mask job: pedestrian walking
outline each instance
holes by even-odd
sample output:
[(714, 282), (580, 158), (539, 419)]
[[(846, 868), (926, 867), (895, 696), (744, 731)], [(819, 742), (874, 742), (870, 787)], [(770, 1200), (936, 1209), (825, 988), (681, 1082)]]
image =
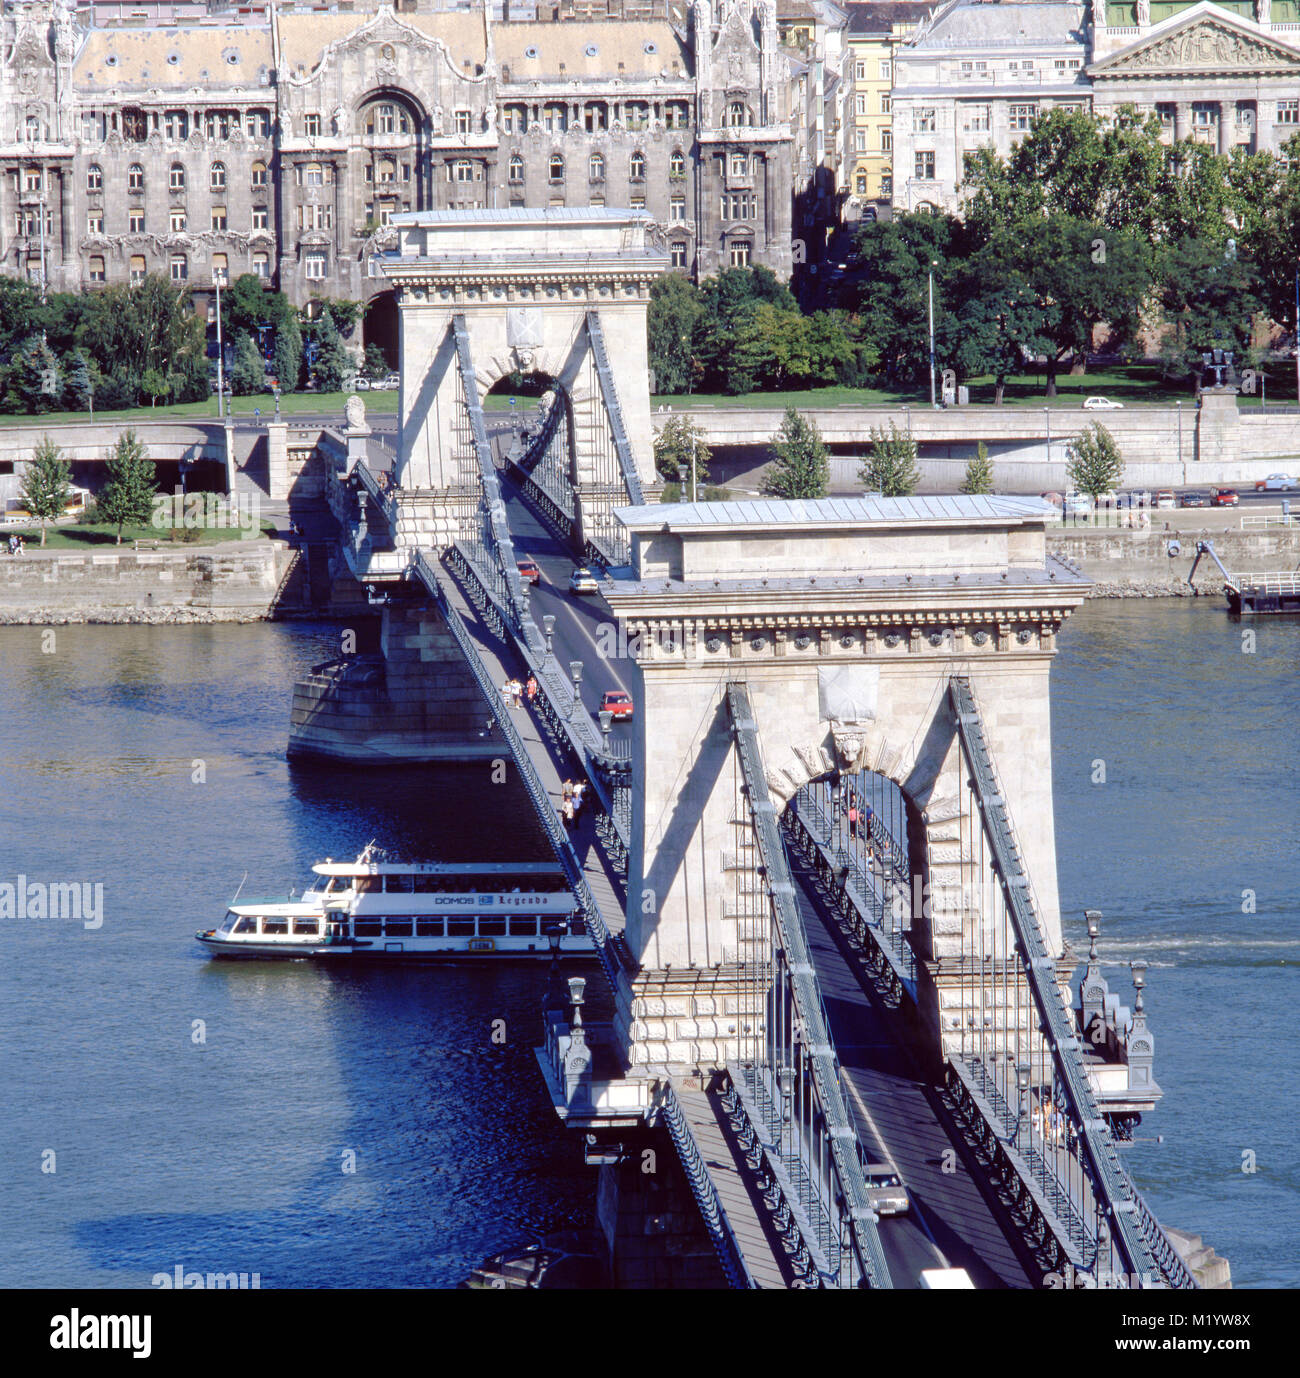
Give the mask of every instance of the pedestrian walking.
[(856, 840), (860, 813), (856, 793), (851, 790), (848, 797), (848, 808), (847, 813), (850, 837)]
[(525, 690), (527, 698), (530, 704), (535, 700), (539, 687), (538, 682), (534, 674), (530, 672), (527, 678), (525, 686)]
[(523, 706), (523, 702), (524, 686), (517, 678), (512, 681), (512, 685), (514, 697), (514, 707), (520, 710)]
[(572, 831), (575, 819), (575, 811), (572, 796), (566, 797), (562, 807), (562, 814), (566, 830)]

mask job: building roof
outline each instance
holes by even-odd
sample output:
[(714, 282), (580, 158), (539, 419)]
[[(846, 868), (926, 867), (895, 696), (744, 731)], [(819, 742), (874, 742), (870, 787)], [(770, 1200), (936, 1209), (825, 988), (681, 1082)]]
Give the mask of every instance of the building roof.
[(328, 46), (373, 25), (376, 31), (374, 42), (380, 43), (392, 24), (416, 30), (427, 38), (441, 40), (457, 64), (467, 59), (474, 65), (486, 63), (486, 35), (481, 11), (446, 11), (435, 13), (402, 13), (394, 15), (381, 10), (369, 13), (360, 12), (328, 13), (311, 12), (281, 13), (277, 20), (281, 62), (292, 72), (301, 67), (310, 73), (320, 62)]
[(1022, 47), (1028, 44), (1084, 43), (1085, 5), (1066, 0), (957, 0), (956, 4), (940, 12), (929, 26), (908, 41), (907, 48), (944, 50), (965, 48)]
[(508, 68), (510, 81), (610, 78), (645, 80), (663, 76), (685, 76), (692, 70), (689, 51), (670, 24), (664, 21), (603, 20), (595, 22), (566, 21), (561, 23), (512, 22), (493, 26), (494, 49), (499, 67)]
[(946, 495), (902, 498), (859, 497), (798, 500), (765, 499), (698, 503), (678, 503), (619, 508), (614, 513), (630, 531), (651, 531), (741, 527), (754, 529), (800, 526), (883, 526), (951, 524), (956, 525), (988, 524), (995, 525), (1036, 523), (1057, 514), (1057, 509), (1041, 498), (993, 495)]
[(268, 84), (272, 61), (271, 29), (267, 26), (235, 26), (153, 29), (116, 28), (87, 30), (73, 69), (75, 86), (87, 90), (178, 88), (214, 89), (268, 85), (268, 101), (272, 94)]
[(895, 25), (918, 25), (938, 8), (940, 0), (866, 0), (866, 3), (846, 3), (844, 7), (848, 15), (847, 30), (850, 36), (863, 36), (873, 34), (889, 34)]

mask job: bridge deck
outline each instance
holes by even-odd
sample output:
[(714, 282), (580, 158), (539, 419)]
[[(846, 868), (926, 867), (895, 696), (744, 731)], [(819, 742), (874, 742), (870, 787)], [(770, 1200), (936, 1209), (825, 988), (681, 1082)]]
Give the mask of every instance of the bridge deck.
[[(576, 853), (611, 933), (620, 934), (626, 925), (622, 881), (610, 867), (595, 835), (593, 810), (582, 811), (570, 836)], [(533, 710), (508, 708), (503, 698), (491, 706), (493, 712), (509, 714), (558, 814), (562, 802), (564, 778), (576, 778), (580, 773), (544, 731)], [(525, 676), (528, 670), (521, 656), (492, 632), (454, 579), (448, 577), (444, 582), (450, 604), (477, 645), (484, 663), (497, 685)]]
[(675, 1078), (674, 1091), (709, 1174), (727, 1222), (755, 1285), (761, 1289), (788, 1289), (793, 1276), (786, 1253), (753, 1184), (754, 1174), (746, 1162), (716, 1091), (686, 1088)]
[[(910, 1055), (899, 1012), (890, 1010), (859, 980), (857, 964), (847, 960), (842, 937), (819, 897), (818, 882), (799, 857), (789, 854), (796, 891), (859, 1138), (871, 1161), (893, 1164), (907, 1186), (913, 1204), (908, 1214), (882, 1218), (879, 1232), (895, 1287), (917, 1287), (921, 1269), (945, 1267), (966, 1268), (977, 1288), (1004, 1287), (1026, 1288), (1035, 1285), (980, 1184), (981, 1176), (960, 1136), (950, 1128), (935, 1087), (923, 1076)], [(945, 1160), (956, 1170), (944, 1172)]]

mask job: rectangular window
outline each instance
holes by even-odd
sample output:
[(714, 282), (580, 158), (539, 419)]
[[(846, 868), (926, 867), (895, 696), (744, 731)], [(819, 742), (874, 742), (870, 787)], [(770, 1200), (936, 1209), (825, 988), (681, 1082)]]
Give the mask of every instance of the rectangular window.
[(143, 282), (147, 271), (145, 257), (138, 255), (130, 257), (129, 270), (129, 279), (132, 285), (136, 285)]
[(867, 80), (867, 65), (865, 61), (858, 61), (855, 66), (855, 80), (859, 82)]
[(252, 270), (255, 275), (262, 279), (268, 279), (270, 275), (269, 266), (269, 256), (265, 253), (257, 253), (253, 255)]
[(881, 196), (884, 198), (892, 197), (893, 186), (891, 174), (882, 174), (881, 179)]
[(935, 176), (935, 155), (933, 151), (918, 151), (915, 155), (915, 177), (919, 180), (933, 180)]
[(631, 210), (645, 210), (645, 200), (644, 196), (635, 196), (630, 198), (629, 205)]
[(673, 196), (670, 200), (670, 213), (669, 218), (670, 222), (682, 223), (686, 221), (686, 201), (684, 196)]
[(915, 131), (919, 133), (936, 133), (936, 112), (934, 108), (917, 108), (916, 115)]
[(465, 109), (457, 109), (455, 113), (455, 132), (459, 135), (469, 135), (472, 131), (472, 116), (470, 111)]
[(879, 64), (879, 70), (880, 80), (891, 80), (891, 60), (881, 60)]
[(211, 268), (214, 281), (224, 284), (228, 277), (228, 256), (223, 253), (213, 253), (211, 261)]
[(508, 921), (510, 936), (523, 937), (537, 937), (538, 920), (536, 916), (510, 915)]
[(889, 115), (892, 111), (892, 97), (887, 94), (881, 96), (881, 113)]
[(90, 282), (97, 282), (101, 283), (105, 281), (105, 259), (101, 256), (92, 256), (89, 260), (88, 274)]
[(855, 151), (860, 153), (868, 151), (868, 137), (869, 131), (865, 129), (857, 129), (854, 131), (855, 141)]
[(1300, 124), (1300, 100), (1278, 100), (1277, 105), (1276, 123), (1281, 124), (1287, 124), (1291, 125)]
[(687, 265), (687, 246), (684, 242), (674, 241), (671, 246), (671, 266), (676, 269), (685, 269)]
[(100, 112), (82, 112), (82, 140), (86, 143), (96, 143), (103, 142), (106, 135), (105, 116)]
[(750, 241), (732, 241), (730, 248), (729, 256), (731, 267), (745, 268), (750, 265), (752, 245)]
[(255, 188), (266, 187), (268, 175), (266, 164), (259, 161), (254, 163), (251, 170), (251, 185)]
[(172, 255), (170, 260), (171, 278), (172, 282), (179, 282), (187, 280), (188, 274), (188, 267), (186, 255)]
[(225, 206), (214, 206), (211, 210), (210, 227), (212, 231), (225, 231), (227, 227), (227, 212)]
[(308, 113), (303, 116), (303, 132), (306, 137), (319, 137), (321, 133), (321, 117), (319, 113)]
[(892, 131), (888, 129), (881, 130), (881, 151), (887, 153), (892, 153)]
[(102, 209), (96, 209), (88, 212), (87, 219), (87, 234), (92, 235), (102, 235), (104, 231), (104, 214)]
[(308, 251), (304, 257), (305, 270), (304, 275), (307, 280), (323, 280), (327, 274), (327, 255), (322, 251)]
[(253, 206), (251, 212), (251, 230), (256, 231), (266, 231), (269, 227), (269, 214), (267, 206)]
[(128, 216), (128, 233), (145, 233), (145, 213), (143, 208), (130, 208)]
[(174, 209), (169, 212), (169, 226), (171, 233), (175, 234), (184, 232), (186, 228), (186, 212), (182, 209)]
[(963, 129), (972, 132), (987, 132), (990, 127), (990, 113), (988, 105), (970, 105), (963, 108)]
[(733, 153), (730, 158), (730, 175), (734, 177), (743, 177), (749, 174), (749, 162), (748, 155), (743, 153)]
[(1009, 108), (1009, 128), (1014, 131), (1029, 131), (1037, 114), (1037, 104), (1011, 104)]
[(485, 916), (480, 916), (478, 928), (479, 936), (492, 937), (500, 937), (505, 936), (506, 928), (506, 920), (504, 916)]
[(866, 94), (859, 94), (855, 96), (855, 113), (856, 117), (861, 118), (867, 116), (869, 112), (868, 107), (868, 98)]
[(435, 916), (417, 916), (416, 921), (416, 937), (431, 937), (440, 938), (444, 936), (444, 921), (441, 915)]
[(24, 180), (25, 190), (29, 192), (40, 192), (42, 189), (42, 172), (38, 169), (29, 169), (25, 169)]
[(188, 138), (189, 132), (189, 117), (187, 112), (181, 111), (167, 111), (164, 115), (164, 130), (166, 138), (173, 142), (181, 142)]

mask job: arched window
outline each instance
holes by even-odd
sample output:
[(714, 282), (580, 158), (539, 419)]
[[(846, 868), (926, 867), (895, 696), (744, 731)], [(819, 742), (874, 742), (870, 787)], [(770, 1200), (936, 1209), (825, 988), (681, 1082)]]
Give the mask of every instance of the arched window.
[(565, 166), (562, 155), (554, 154), (550, 156), (548, 167), (549, 180), (553, 182), (559, 182), (564, 180)]
[(591, 153), (589, 160), (589, 179), (593, 181), (600, 181), (604, 179), (605, 171), (605, 159), (600, 153)]
[(629, 169), (631, 179), (637, 181), (644, 180), (646, 173), (646, 161), (644, 153), (638, 150), (631, 154)]
[(323, 166), (319, 163), (307, 163), (303, 171), (303, 181), (306, 186), (323, 186)]
[(524, 179), (524, 171), (525, 167), (523, 157), (517, 154), (511, 157), (509, 161), (509, 182), (514, 183), (522, 183)]
[(251, 184), (255, 189), (267, 186), (267, 167), (265, 163), (259, 160), (253, 163), (251, 169)]
[(94, 192), (101, 191), (103, 186), (103, 176), (102, 167), (97, 164), (90, 164), (87, 169), (87, 191)]
[(748, 110), (743, 101), (732, 101), (728, 106), (726, 124), (731, 127), (744, 127), (750, 123)]
[(169, 191), (174, 192), (184, 192), (186, 185), (186, 174), (183, 165), (174, 162), (169, 168)]
[(686, 173), (686, 166), (685, 157), (682, 150), (678, 149), (673, 151), (670, 157), (670, 177), (684, 177)]
[(138, 164), (132, 164), (128, 171), (128, 190), (133, 193), (140, 193), (144, 191), (144, 168)]
[(210, 190), (225, 190), (227, 177), (225, 164), (219, 161), (212, 164), (210, 170)]

